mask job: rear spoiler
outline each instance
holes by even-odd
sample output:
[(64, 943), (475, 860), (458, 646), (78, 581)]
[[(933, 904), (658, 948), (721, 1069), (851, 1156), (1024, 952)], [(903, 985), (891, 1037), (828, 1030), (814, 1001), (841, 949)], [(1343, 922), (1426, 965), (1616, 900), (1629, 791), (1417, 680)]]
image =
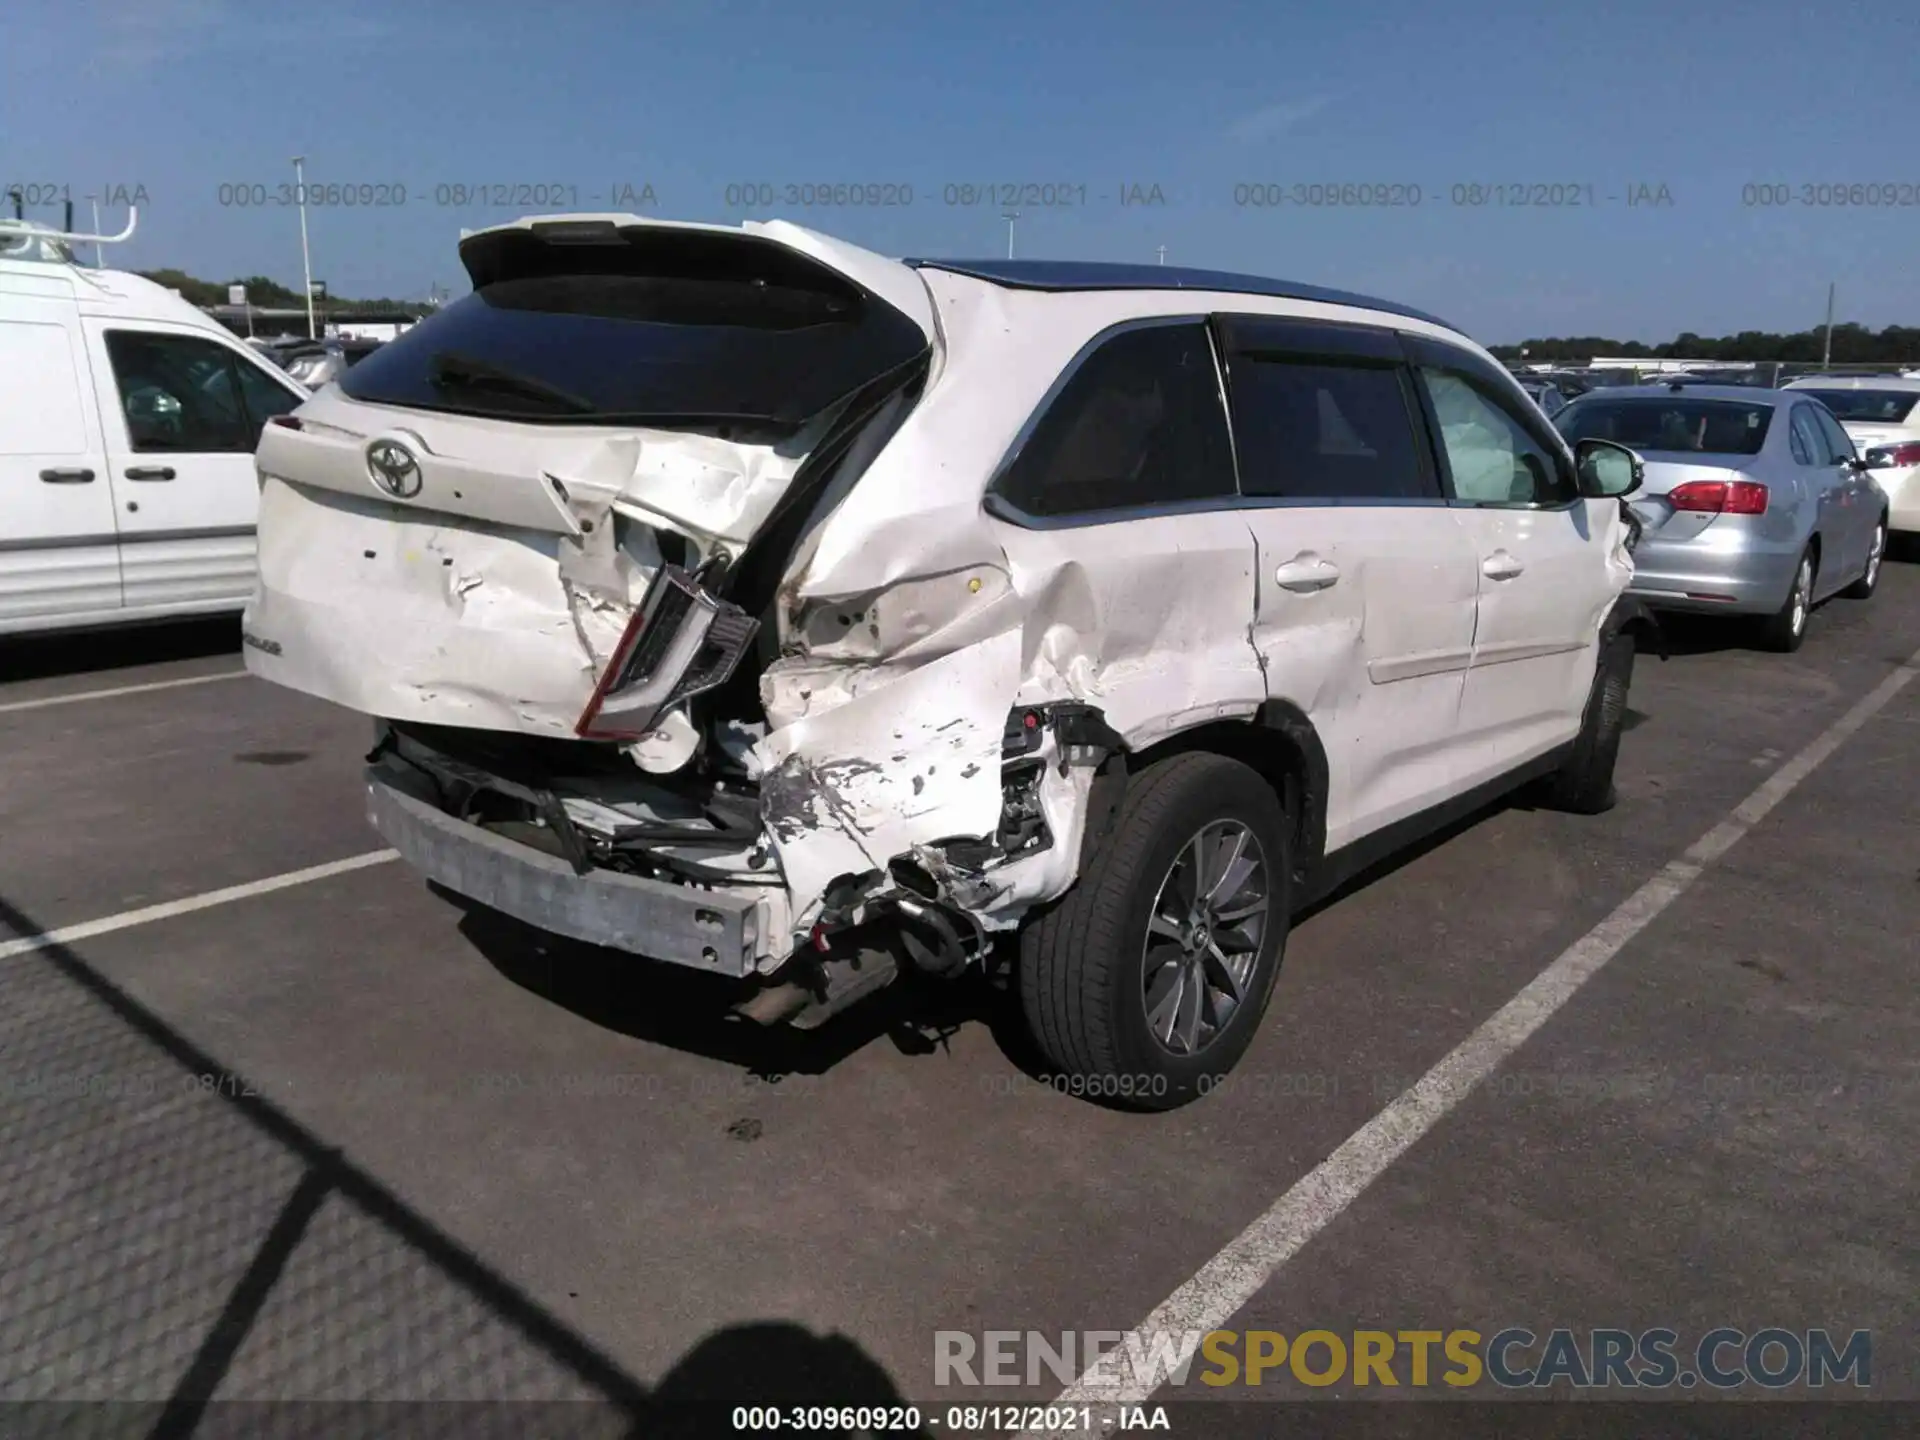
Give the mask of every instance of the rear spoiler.
[(754, 279), (801, 288), (835, 290), (888, 305), (918, 326), (931, 344), (939, 336), (930, 294), (914, 269), (905, 263), (784, 221), (750, 222), (735, 226), (650, 219), (627, 212), (536, 216), (463, 234), (458, 249), (474, 289), (504, 280), (549, 274), (631, 260), (635, 273), (691, 278)]

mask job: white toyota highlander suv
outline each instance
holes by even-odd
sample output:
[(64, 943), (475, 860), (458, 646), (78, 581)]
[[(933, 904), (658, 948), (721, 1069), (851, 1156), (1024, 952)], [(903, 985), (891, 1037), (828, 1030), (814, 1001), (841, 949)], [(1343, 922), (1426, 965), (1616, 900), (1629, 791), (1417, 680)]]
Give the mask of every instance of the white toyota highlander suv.
[(1529, 780), (1574, 811), (1607, 808), (1638, 630), (1652, 622), (1627, 596), (1634, 453), (1600, 440), (1571, 451), (1499, 363), (1444, 322), (1382, 301), (1258, 278), (1157, 266), (893, 260), (780, 221), (733, 227), (595, 215), (523, 219), (463, 238), (473, 290), (268, 427), (260, 447), (260, 581), (244, 627), (253, 672), (375, 717), (368, 783), (372, 823), (417, 869), (462, 897), (565, 936), (733, 978), (747, 1016), (810, 1027), (910, 967), (941, 976), (1006, 965), (1039, 1047), (1088, 1093), (1160, 1109), (1204, 1093), (1249, 1045), (1278, 973), (1291, 913), (1410, 838)]

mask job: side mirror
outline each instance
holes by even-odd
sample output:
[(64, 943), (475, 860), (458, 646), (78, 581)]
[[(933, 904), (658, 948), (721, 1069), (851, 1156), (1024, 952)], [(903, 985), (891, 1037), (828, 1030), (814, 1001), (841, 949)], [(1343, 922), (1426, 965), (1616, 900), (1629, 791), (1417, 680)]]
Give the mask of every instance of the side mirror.
[(1599, 439), (1583, 439), (1574, 446), (1580, 493), (1587, 498), (1622, 498), (1638, 490), (1644, 479), (1644, 463), (1634, 451), (1615, 442)]

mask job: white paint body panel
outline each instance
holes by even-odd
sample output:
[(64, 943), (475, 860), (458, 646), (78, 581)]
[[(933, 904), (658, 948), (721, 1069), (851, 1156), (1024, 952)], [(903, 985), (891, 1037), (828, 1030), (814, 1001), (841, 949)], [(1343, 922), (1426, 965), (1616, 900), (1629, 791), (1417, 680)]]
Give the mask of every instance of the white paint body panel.
[[(38, 629), (65, 614), (112, 614), (121, 604), (120, 562), (106, 460), (77, 310), (59, 298), (0, 293), (0, 508), (0, 633)], [(70, 477), (57, 481), (42, 478), (46, 472)]]
[[(241, 340), (173, 293), (137, 275), (40, 260), (0, 257), (0, 366), (7, 371), (0, 423), (0, 634), (84, 627), (240, 609), (253, 586), (257, 480), (248, 454), (139, 456), (131, 453), (119, 394), (101, 336), (108, 329), (184, 335), (216, 344), (296, 396), (306, 392), (258, 360)], [(171, 465), (174, 481), (128, 481), (124, 471), (142, 465)], [(41, 480), (41, 471), (92, 471), (90, 482), (56, 483)]]
[[(768, 733), (752, 753), (770, 839), (784, 871), (791, 942), (806, 936), (828, 884), (953, 837), (991, 835), (1001, 814), (1001, 733), (1015, 705), (1089, 701), (1135, 749), (1204, 722), (1249, 716), (1270, 698), (1295, 704), (1319, 730), (1330, 760), (1329, 847), (1344, 844), (1459, 793), (1496, 753), (1504, 769), (1577, 728), (1599, 617), (1628, 574), (1600, 557), (1621, 531), (1616, 517), (1577, 555), (1548, 515), (1474, 521), (1446, 506), (1244, 507), (1057, 528), (1027, 528), (990, 515), (981, 502), (991, 475), (1068, 364), (1092, 337), (1127, 319), (1230, 311), (1383, 324), (1480, 349), (1432, 322), (1340, 305), (1239, 294), (1019, 291), (937, 269), (915, 270), (787, 225), (760, 232), (826, 260), (915, 316), (937, 340), (922, 396), (796, 549), (776, 608), (781, 654), (760, 675)], [(270, 427), (257, 456), (264, 481), (260, 587), (246, 618), (254, 673), (378, 716), (549, 735), (569, 733), (660, 557), (644, 526), (735, 548), (767, 517), (812, 439), (778, 454), (700, 436), (518, 424), (363, 405), (330, 388), (302, 408), (303, 432)], [(1055, 841), (1049, 852), (986, 868), (970, 913), (986, 929), (1005, 928), (1074, 880), (1090, 774), (1061, 766), (1040, 791)], [(391, 433), (423, 457), (423, 492), (407, 503), (381, 498), (364, 470), (365, 445)], [(1484, 605), (1480, 551), (1493, 542), (1525, 551), (1538, 583)], [(1548, 638), (1567, 646), (1476, 688), (1475, 651)], [(1276, 570), (1310, 551), (1340, 566), (1340, 584), (1306, 595), (1278, 587)], [(1472, 741), (1460, 722), (1467, 711), (1485, 718)]]

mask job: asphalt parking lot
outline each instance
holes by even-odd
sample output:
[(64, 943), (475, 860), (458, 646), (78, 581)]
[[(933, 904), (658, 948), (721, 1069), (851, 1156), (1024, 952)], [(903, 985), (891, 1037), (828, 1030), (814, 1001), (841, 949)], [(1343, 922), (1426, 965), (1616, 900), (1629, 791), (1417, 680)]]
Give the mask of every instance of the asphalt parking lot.
[[(1907, 684), (1920, 644), (1920, 562), (1891, 563), (1875, 600), (1825, 605), (1797, 656), (1764, 655), (1710, 625), (1679, 626), (1672, 660), (1640, 657), (1614, 810), (1597, 820), (1502, 806), (1331, 901), (1297, 926), (1264, 1031), (1227, 1090), (1164, 1117), (1111, 1112), (1037, 1082), (1003, 1005), (985, 988), (887, 996), (809, 1038), (722, 1022), (703, 983), (465, 913), (383, 856), (361, 813), (366, 721), (241, 676), (230, 623), (0, 649), (0, 1083), (0, 1395), (13, 1399), (150, 1401), (184, 1425), (210, 1400), (609, 1399), (623, 1415), (682, 1394), (848, 1404), (1048, 1401), (1058, 1382), (959, 1395), (934, 1383), (934, 1331), (1128, 1329), (1180, 1294), (1226, 1328), (1499, 1330), (1502, 1326), (1873, 1331), (1871, 1397), (1920, 1399), (1920, 1224), (1913, 1215), (1920, 1120), (1920, 684)], [(1323, 1162), (1573, 947), (1582, 979), (1488, 1077), (1346, 1192)], [(1222, 1290), (1202, 1268), (1302, 1180), (1331, 1173), (1335, 1197), (1265, 1241), (1255, 1280)], [(1682, 888), (1626, 934), (1616, 910), (1663, 874)], [(1311, 1391), (1277, 1370), (1259, 1392), (1273, 1400), (1356, 1394), (1347, 1384)], [(1734, 842), (1699, 865), (1672, 863), (1734, 816)]]

